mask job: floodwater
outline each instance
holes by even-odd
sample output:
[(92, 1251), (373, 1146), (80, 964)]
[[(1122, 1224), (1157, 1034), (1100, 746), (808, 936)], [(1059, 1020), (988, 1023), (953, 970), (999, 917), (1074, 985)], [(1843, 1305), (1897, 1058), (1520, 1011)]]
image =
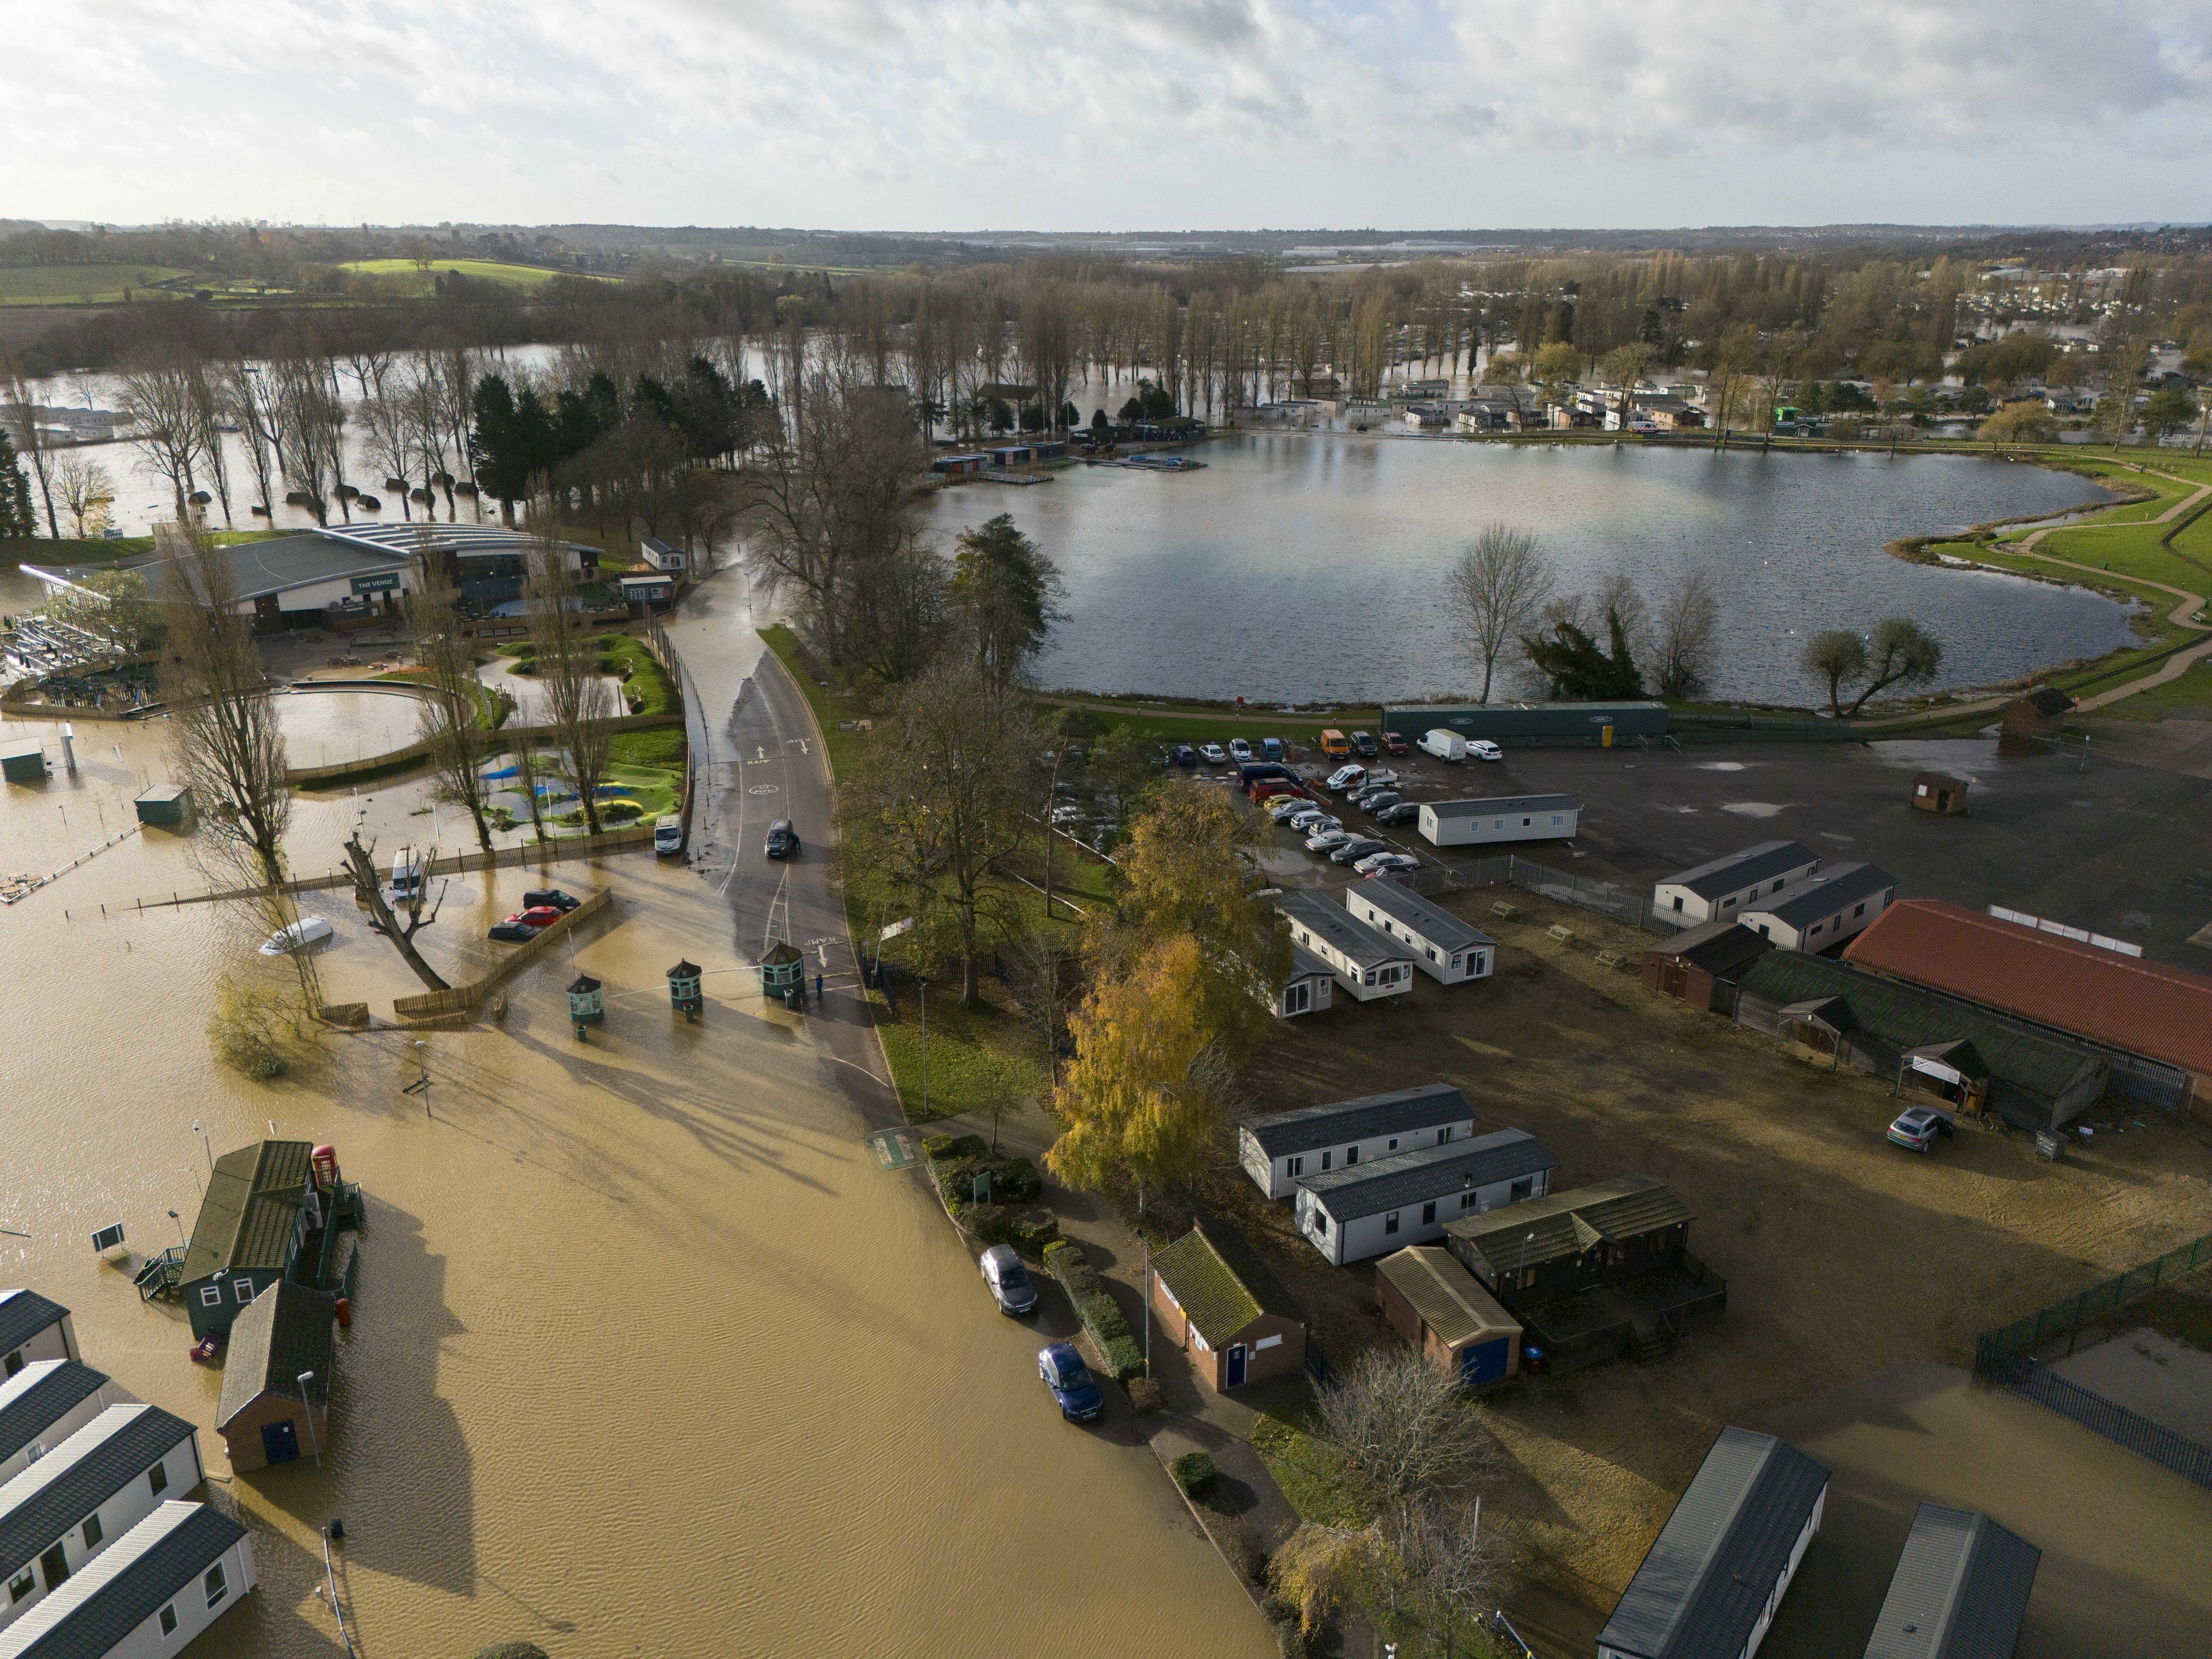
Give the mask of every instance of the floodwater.
[[(337, 1655), (317, 1528), (345, 1520), (336, 1561), (349, 1628), (362, 1659), (467, 1654), (499, 1639), (528, 1638), (562, 1659), (786, 1654), (930, 1656), (1115, 1651), (1255, 1658), (1273, 1650), (1256, 1613), (1188, 1517), (1151, 1453), (1121, 1430), (1062, 1425), (1035, 1378), (1036, 1333), (998, 1315), (921, 1176), (880, 1171), (808, 1024), (763, 1005), (715, 890), (678, 863), (640, 857), (555, 866), (550, 879), (575, 891), (611, 883), (616, 906), (512, 984), (505, 1023), (428, 1036), (428, 1101), (399, 1092), (419, 1064), (409, 1035), (331, 1039), (324, 1059), (269, 1085), (246, 1081), (212, 1061), (204, 1030), (222, 974), (265, 971), (238, 925), (204, 906), (116, 914), (132, 898), (202, 886), (173, 836), (132, 836), (0, 915), (10, 991), (0, 1026), (10, 1061), (0, 1102), (0, 1284), (34, 1285), (72, 1308), (86, 1357), (134, 1392), (196, 1422), (208, 1468), (227, 1469), (212, 1428), (220, 1378), (191, 1363), (181, 1310), (141, 1304), (125, 1274), (92, 1255), (90, 1231), (119, 1220), (134, 1250), (156, 1252), (194, 1215), (207, 1158), (269, 1133), (331, 1142), (370, 1200), (356, 1322), (341, 1340), (332, 1440), (319, 1469), (303, 1465), (209, 1486), (253, 1527), (262, 1586), (194, 1647), (207, 1657)], [(162, 764), (160, 726), (80, 725), (81, 775), (0, 792), (0, 865), (49, 869), (89, 847)], [(328, 997), (377, 1006), (418, 988), (342, 893), (306, 899), (339, 933), (317, 957)], [(358, 811), (387, 849), (424, 835), (419, 790), (298, 803), (293, 849), (301, 867), (323, 867)], [(481, 933), (539, 878), (519, 869), (457, 880), (425, 947), (456, 975), (491, 952)], [(567, 1024), (562, 988), (580, 970), (605, 981), (608, 1024), (580, 1045)], [(684, 955), (705, 966), (709, 1008), (696, 1027), (671, 1014), (664, 970)]]
[(1249, 435), (1200, 446), (1206, 470), (1178, 476), (1077, 466), (1030, 489), (965, 483), (933, 497), (928, 522), (942, 538), (1005, 512), (1060, 564), (1068, 612), (1037, 667), (1045, 685), (1102, 692), (1298, 701), (1469, 696), (1480, 676), (1448, 599), (1448, 568), (1483, 525), (1500, 521), (1534, 531), (1565, 590), (1589, 592), (1624, 566), (1654, 599), (1682, 569), (1708, 569), (1720, 585), (1719, 662), (1710, 690), (1719, 697), (1803, 704), (1814, 696), (1798, 659), (1811, 633), (1905, 614), (1929, 627), (1945, 644), (1942, 687), (1990, 684), (2129, 643), (2128, 609), (2093, 592), (1992, 574), (1909, 565), (1882, 552), (1886, 541), (2002, 517), (2055, 512), (2099, 495), (2095, 486), (2067, 474), (1979, 459), (1583, 446), (1516, 446), (1322, 433)]
[(292, 765), (307, 768), (372, 757), (405, 747), (417, 740), (420, 700), (411, 693), (362, 690), (286, 692), (275, 699)]

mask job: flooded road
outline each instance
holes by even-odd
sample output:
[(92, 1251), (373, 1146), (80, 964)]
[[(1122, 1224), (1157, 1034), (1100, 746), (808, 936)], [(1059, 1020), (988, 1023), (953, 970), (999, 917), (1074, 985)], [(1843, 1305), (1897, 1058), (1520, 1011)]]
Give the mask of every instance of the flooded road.
[[(321, 1059), (270, 1085), (250, 1084), (212, 1062), (204, 1030), (220, 975), (256, 964), (239, 930), (204, 907), (114, 915), (115, 901), (201, 885), (170, 836), (136, 835), (0, 915), (12, 992), (1, 1018), (11, 1066), (0, 1100), (0, 1283), (33, 1285), (73, 1308), (87, 1359), (198, 1425), (207, 1466), (226, 1468), (212, 1427), (220, 1376), (190, 1364), (181, 1310), (140, 1304), (125, 1274), (93, 1257), (91, 1229), (119, 1219), (137, 1250), (155, 1252), (194, 1214), (208, 1158), (269, 1133), (331, 1141), (369, 1200), (357, 1318), (341, 1342), (331, 1441), (322, 1462), (209, 1485), (254, 1526), (263, 1586), (193, 1649), (207, 1656), (337, 1654), (316, 1529), (343, 1516), (339, 1587), (362, 1659), (467, 1653), (497, 1639), (533, 1639), (559, 1659), (752, 1653), (933, 1655), (1106, 1650), (1258, 1656), (1273, 1650), (1261, 1622), (1125, 1422), (1093, 1432), (1060, 1423), (1035, 1376), (1036, 1331), (998, 1315), (921, 1176), (879, 1170), (860, 1136), (886, 1097), (859, 1006), (840, 997), (834, 944), (827, 1016), (765, 1007), (750, 964), (772, 929), (803, 943), (841, 936), (816, 830), (796, 866), (758, 858), (759, 802), (821, 803), (822, 781), (794, 693), (783, 681), (713, 725), (720, 763), (697, 868), (635, 856), (551, 868), (572, 891), (611, 884), (615, 905), (512, 984), (505, 1024), (428, 1036), (428, 1103), (398, 1092), (418, 1065), (411, 1033), (331, 1039)], [(80, 727), (81, 776), (0, 793), (0, 864), (46, 868), (82, 850), (74, 824), (94, 806), (113, 817), (144, 775), (162, 776), (159, 727)], [(316, 895), (341, 932), (319, 961), (329, 998), (388, 1000), (418, 988), (340, 895)], [(678, 636), (710, 698), (736, 696), (758, 646), (728, 577)], [(484, 951), (480, 927), (540, 878), (516, 869), (464, 878), (424, 944), (451, 972)], [(419, 830), (419, 794), (393, 785), (367, 799), (301, 804), (294, 834), (299, 863), (318, 866), (359, 810), (390, 844)], [(605, 981), (608, 1022), (580, 1045), (560, 993), (580, 969)], [(705, 967), (708, 1009), (696, 1026), (670, 1011), (664, 971), (684, 955)]]

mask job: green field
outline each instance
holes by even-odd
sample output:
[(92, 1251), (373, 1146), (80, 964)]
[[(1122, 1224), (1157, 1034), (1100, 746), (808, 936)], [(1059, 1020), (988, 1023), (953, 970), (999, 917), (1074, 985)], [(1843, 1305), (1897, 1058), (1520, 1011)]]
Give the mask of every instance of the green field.
[(121, 302), (128, 288), (133, 298), (161, 297), (166, 291), (148, 292), (155, 283), (187, 276), (191, 274), (178, 268), (107, 264), (83, 264), (0, 267), (0, 305), (55, 305)]
[[(426, 294), (431, 291), (435, 276), (457, 274), (471, 279), (501, 283), (534, 291), (562, 276), (576, 276), (581, 274), (542, 268), (464, 258), (434, 260), (426, 270), (410, 258), (384, 258), (349, 261), (336, 268), (349, 272), (386, 279), (404, 279), (405, 286)], [(617, 277), (582, 276), (582, 280), (621, 281)]]

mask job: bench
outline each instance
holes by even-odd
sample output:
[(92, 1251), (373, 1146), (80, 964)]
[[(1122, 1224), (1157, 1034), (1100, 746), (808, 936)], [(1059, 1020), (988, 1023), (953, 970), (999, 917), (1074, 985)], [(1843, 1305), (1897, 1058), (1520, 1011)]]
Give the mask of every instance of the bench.
[(1626, 965), (1626, 960), (1619, 952), (1608, 949), (1598, 951), (1595, 958), (1600, 964), (1607, 968), (1618, 969)]
[(1492, 915), (1502, 919), (1512, 919), (1519, 915), (1519, 907), (1509, 902), (1501, 901), (1492, 904), (1491, 908)]
[(1573, 932), (1562, 925), (1553, 924), (1546, 930), (1549, 937), (1562, 943), (1571, 943), (1575, 938)]

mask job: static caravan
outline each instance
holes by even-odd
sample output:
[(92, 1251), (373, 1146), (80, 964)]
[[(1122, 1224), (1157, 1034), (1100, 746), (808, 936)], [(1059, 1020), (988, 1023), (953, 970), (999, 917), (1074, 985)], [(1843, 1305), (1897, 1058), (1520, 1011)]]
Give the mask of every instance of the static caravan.
[(7, 1481), (73, 1435), (106, 1408), (107, 1376), (76, 1361), (46, 1359), (31, 1362), (0, 1387), (0, 1484)]
[(1410, 947), (1382, 935), (1313, 891), (1291, 891), (1274, 901), (1288, 921), (1292, 943), (1328, 965), (1338, 985), (1360, 1002), (1403, 994), (1411, 988), (1413, 969)]
[(1780, 949), (1818, 952), (1860, 933), (1881, 915), (1896, 896), (1895, 878), (1879, 867), (1862, 861), (1832, 866), (1780, 898), (1746, 904), (1735, 913), (1742, 925)]
[(1655, 884), (1653, 906), (1685, 926), (1719, 919), (1735, 920), (1739, 908), (1763, 896), (1771, 896), (1809, 878), (1821, 864), (1818, 855), (1797, 842), (1769, 841), (1675, 873)]
[(155, 1659), (182, 1650), (256, 1585), (252, 1546), (246, 1528), (228, 1516), (204, 1504), (165, 1502), (116, 1541), (115, 1545), (0, 1635), (0, 1659)]
[(1478, 1115), (1459, 1088), (1439, 1082), (1243, 1120), (1238, 1129), (1240, 1164), (1257, 1186), (1272, 1199), (1291, 1197), (1304, 1176), (1469, 1139)]
[(1439, 847), (1501, 844), (1534, 841), (1571, 839), (1577, 833), (1581, 802), (1563, 793), (1423, 803), (1418, 823), (1423, 836)]
[(1437, 981), (1449, 984), (1486, 976), (1492, 973), (1497, 944), (1491, 937), (1399, 883), (1380, 878), (1359, 883), (1345, 890), (1344, 901), (1347, 913), (1390, 938), (1402, 939), (1412, 948), (1415, 966)]
[(1984, 1514), (1921, 1503), (1864, 1654), (1864, 1659), (1970, 1659), (2013, 1655), (2039, 1565), (2040, 1551)]
[(8, 1589), (0, 1601), (0, 1631), (14, 1624), (153, 1510), (164, 1496), (176, 1497), (198, 1486), (204, 1478), (192, 1425), (160, 1408), (143, 1403), (111, 1407), (0, 1489), (0, 1576)]
[(1771, 1436), (1728, 1426), (1721, 1432), (1596, 1639), (1597, 1659), (1749, 1659), (1756, 1653), (1824, 1513), (1829, 1470)]
[(68, 1310), (31, 1290), (13, 1289), (0, 1291), (0, 1376), (13, 1376), (29, 1363), (41, 1359), (81, 1359)]
[(1558, 1160), (1543, 1140), (1524, 1130), (1505, 1129), (1452, 1143), (1309, 1176), (1300, 1182), (1294, 1212), (1300, 1231), (1330, 1262), (1339, 1266), (1442, 1237), (1446, 1222), (1544, 1194)]
[(1330, 1005), (1334, 973), (1328, 964), (1308, 951), (1293, 945), (1291, 971), (1277, 991), (1270, 1005), (1277, 1018), (1288, 1018), (1328, 1009)]

